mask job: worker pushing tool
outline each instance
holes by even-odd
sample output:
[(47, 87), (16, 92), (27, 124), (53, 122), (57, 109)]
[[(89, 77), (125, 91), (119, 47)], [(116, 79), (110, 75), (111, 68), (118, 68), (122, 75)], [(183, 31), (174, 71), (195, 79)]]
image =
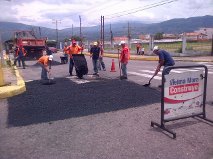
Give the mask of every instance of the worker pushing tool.
[(75, 40), (72, 40), (72, 44), (65, 50), (65, 53), (68, 53), (66, 52), (67, 50), (70, 58), (69, 71), (70, 76), (74, 76), (73, 75), (72, 73), (74, 64), (73, 57), (72, 55), (74, 54), (78, 54), (79, 52), (83, 50), (83, 47), (81, 47), (78, 45), (77, 44)]
[(40, 57), (38, 61), (38, 62), (40, 65), (42, 69), (41, 74), (41, 80), (46, 81), (50, 79), (51, 78), (49, 78), (51, 74), (50, 69), (51, 71), (51, 63), (53, 59), (53, 55), (48, 55), (50, 56), (46, 55), (43, 55), (45, 56)]
[[(159, 56), (159, 63), (156, 69), (154, 74), (149, 81), (148, 84), (143, 85), (145, 86), (149, 86), (151, 84), (151, 80), (157, 75), (163, 65), (164, 67), (164, 69), (169, 66), (174, 66), (175, 64), (174, 60), (173, 59), (169, 53), (164, 50), (159, 49), (158, 45), (157, 47), (156, 45), (153, 49), (153, 53), (154, 53)], [(166, 74), (169, 74), (170, 70), (168, 68)], [(161, 86), (162, 85), (158, 86), (161, 87)]]

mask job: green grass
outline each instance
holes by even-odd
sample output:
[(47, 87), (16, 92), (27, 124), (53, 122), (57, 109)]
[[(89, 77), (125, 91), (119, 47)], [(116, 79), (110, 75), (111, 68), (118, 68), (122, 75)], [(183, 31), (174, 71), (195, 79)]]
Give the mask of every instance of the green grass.
[[(209, 41), (193, 42), (187, 42), (186, 46), (186, 50), (196, 51), (203, 52), (211, 52), (212, 45), (212, 41), (210, 39)], [(176, 42), (172, 43), (158, 43), (154, 44), (160, 46), (158, 47), (165, 50), (169, 52), (173, 52), (180, 53), (182, 52), (182, 42)], [(142, 45), (145, 49), (146, 50), (144, 51), (149, 50), (149, 44), (147, 43)], [(136, 50), (136, 49), (135, 45), (132, 45), (131, 50)], [(105, 48), (105, 50), (112, 50), (109, 48)], [(116, 48), (115, 50), (117, 50)]]

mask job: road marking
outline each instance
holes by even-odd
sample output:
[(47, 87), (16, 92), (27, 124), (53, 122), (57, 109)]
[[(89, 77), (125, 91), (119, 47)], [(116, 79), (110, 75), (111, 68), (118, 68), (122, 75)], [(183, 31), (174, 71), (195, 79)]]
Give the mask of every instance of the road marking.
[[(152, 76), (153, 75), (144, 74), (136, 72), (128, 72), (128, 74), (136, 75), (139, 76), (151, 78)], [(161, 80), (161, 77), (159, 76), (155, 76), (154, 79)]]
[(33, 80), (26, 80), (25, 83), (35, 81)]

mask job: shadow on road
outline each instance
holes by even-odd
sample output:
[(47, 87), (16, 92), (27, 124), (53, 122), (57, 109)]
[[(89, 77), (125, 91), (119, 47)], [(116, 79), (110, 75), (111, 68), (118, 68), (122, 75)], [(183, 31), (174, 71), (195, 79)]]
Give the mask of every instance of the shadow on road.
[(99, 81), (81, 84), (77, 84), (68, 79), (64, 78), (59, 78), (61, 79), (56, 79), (57, 84), (53, 85), (42, 85), (37, 81), (26, 83), (27, 91), (22, 94), (8, 99), (9, 108), (8, 113), (8, 127), (21, 126), (40, 123), (61, 120), (70, 118), (79, 117), (100, 113), (108, 112), (143, 106), (154, 103), (160, 102), (160, 92), (154, 89), (147, 88), (137, 84), (129, 81), (111, 80), (101, 80)]

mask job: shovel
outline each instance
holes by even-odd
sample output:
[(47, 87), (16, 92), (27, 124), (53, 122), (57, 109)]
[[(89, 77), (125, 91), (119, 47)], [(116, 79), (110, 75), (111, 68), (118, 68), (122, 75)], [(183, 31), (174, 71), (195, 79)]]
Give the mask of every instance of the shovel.
[(143, 86), (147, 87), (150, 86), (151, 82), (152, 78), (153, 79), (155, 75), (153, 76), (152, 76), (148, 83), (143, 85)]

